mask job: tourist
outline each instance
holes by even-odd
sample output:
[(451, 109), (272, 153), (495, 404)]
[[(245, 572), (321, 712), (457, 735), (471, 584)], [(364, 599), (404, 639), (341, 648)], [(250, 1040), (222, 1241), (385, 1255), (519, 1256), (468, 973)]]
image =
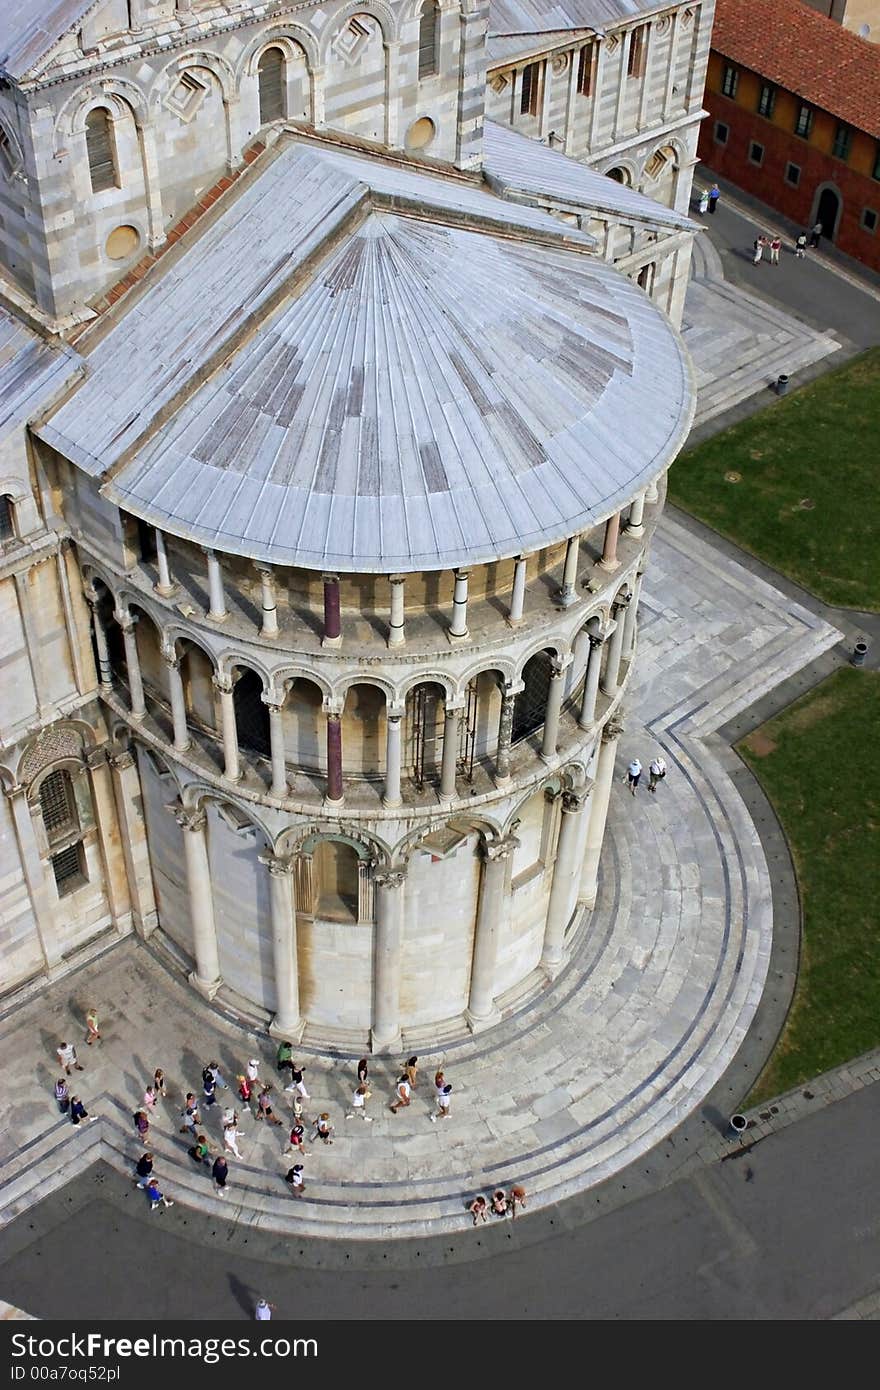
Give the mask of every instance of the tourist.
[(315, 1137), (321, 1139), (325, 1145), (334, 1143), (331, 1137), (334, 1128), (329, 1121), (329, 1114), (324, 1112), (314, 1121), (315, 1133)]
[(57, 1049), (57, 1056), (67, 1075), (71, 1075), (71, 1069), (84, 1070), (83, 1066), (78, 1063), (75, 1046), (64, 1041)]
[(412, 1056), (405, 1061), (404, 1069), (412, 1091), (416, 1088), (417, 1069), (418, 1057)]
[(216, 1082), (213, 1073), (210, 1068), (206, 1067), (203, 1073), (203, 1090), (204, 1100), (206, 1107), (213, 1106), (216, 1102)]
[(83, 1122), (90, 1122), (90, 1117), (79, 1097), (75, 1095), (71, 1097), (70, 1116), (72, 1124), (77, 1125)]
[(185, 1101), (185, 1108), (180, 1112), (184, 1122), (180, 1129), (180, 1133), (191, 1133), (194, 1142), (197, 1136), (197, 1127), (201, 1122), (198, 1111), (196, 1099), (193, 1093), (187, 1093)]
[(361, 1058), (358, 1063), (357, 1068), (357, 1080), (359, 1085), (368, 1085), (368, 1058)]
[(809, 245), (812, 248), (818, 248), (823, 231), (823, 225), (819, 220), (811, 229)]
[(267, 1083), (262, 1089), (258, 1098), (258, 1106), (257, 1113), (255, 1117), (258, 1120), (266, 1120), (276, 1125), (280, 1125), (284, 1122), (278, 1117), (274, 1113), (271, 1102), (271, 1087)]
[(98, 1013), (96, 1008), (93, 1006), (87, 1011), (85, 1020), (87, 1029), (86, 1043), (91, 1046), (95, 1041), (101, 1041), (101, 1036), (98, 1025)]
[(627, 782), (632, 795), (635, 796), (639, 782), (642, 770), (642, 765), (637, 757), (630, 761), (627, 771)]
[(708, 198), (709, 206), (709, 213), (714, 215), (720, 195), (720, 190), (717, 184), (713, 184), (709, 192)]
[(246, 1077), (251, 1086), (252, 1090), (261, 1088), (263, 1084), (260, 1078), (260, 1063), (258, 1059), (252, 1058), (246, 1063)]
[(709, 207), (709, 193), (708, 189), (703, 189), (699, 201), (698, 210), (701, 215), (705, 215)]
[(448, 1118), (451, 1112), (451, 1098), (452, 1084), (446, 1083), (437, 1091), (437, 1113), (429, 1116), (433, 1123), (438, 1117), (443, 1119)]
[(147, 1114), (142, 1108), (133, 1113), (134, 1125), (142, 1143), (146, 1145), (149, 1128), (149, 1122)]
[(805, 258), (805, 252), (807, 244), (807, 238), (805, 233), (800, 233), (797, 238), (795, 245), (795, 257), (799, 259)]
[(294, 1064), (293, 1061), (292, 1044), (287, 1041), (282, 1041), (278, 1048), (276, 1060), (276, 1067), (279, 1072), (285, 1071), (292, 1072)]
[(756, 237), (753, 243), (753, 264), (757, 265), (762, 259), (764, 250), (768, 243), (768, 239), (761, 235)]
[(353, 1094), (352, 1099), (352, 1111), (347, 1113), (345, 1118), (351, 1118), (358, 1116), (366, 1123), (372, 1122), (372, 1117), (367, 1116), (365, 1111), (366, 1101), (371, 1093), (365, 1085), (359, 1085)]
[(287, 1173), (285, 1179), (294, 1197), (302, 1197), (304, 1193), (303, 1164), (295, 1164)]
[(520, 1185), (516, 1185), (511, 1188), (509, 1199), (509, 1206), (512, 1218), (515, 1219), (518, 1206), (525, 1210), (526, 1200), (526, 1196), (525, 1189)]
[(155, 1090), (153, 1086), (149, 1085), (145, 1088), (142, 1104), (150, 1117), (154, 1114), (157, 1102), (157, 1098)]
[(154, 1211), (160, 1204), (167, 1208), (174, 1206), (174, 1201), (165, 1197), (159, 1188), (157, 1179), (152, 1178), (146, 1188), (146, 1193), (150, 1201), (150, 1212)]
[(167, 1095), (165, 1073), (161, 1068), (157, 1068), (154, 1073), (153, 1083), (153, 1087), (157, 1095), (165, 1099)]
[(389, 1105), (392, 1112), (396, 1113), (401, 1106), (408, 1107), (411, 1102), (411, 1088), (409, 1080), (405, 1072), (399, 1079), (395, 1087), (396, 1100)]
[(228, 1178), (228, 1164), (226, 1160), (222, 1155), (218, 1155), (214, 1161), (212, 1169), (212, 1176), (216, 1192), (218, 1196), (223, 1197), (226, 1195), (226, 1186)]
[(303, 1077), (304, 1067), (292, 1061), (290, 1069), (290, 1084), (284, 1090), (297, 1093), (304, 1099), (310, 1099), (310, 1095), (306, 1089)]
[(291, 1128), (287, 1147), (282, 1152), (282, 1156), (293, 1153), (299, 1156), (304, 1155), (308, 1152), (304, 1149), (304, 1129), (303, 1125), (297, 1122)]
[(210, 1148), (205, 1134), (197, 1134), (195, 1142), (188, 1150), (188, 1154), (196, 1163), (210, 1166), (211, 1162)]
[(486, 1223), (487, 1217), (487, 1203), (484, 1196), (478, 1194), (469, 1205), (467, 1209), (472, 1214), (474, 1228), (480, 1220)]
[(434, 1083), (435, 1091), (439, 1094), (445, 1083), (445, 1077), (442, 1069), (438, 1069), (435, 1073)]
[(505, 1191), (501, 1189), (497, 1189), (492, 1193), (491, 1209), (494, 1215), (499, 1216), (507, 1216), (507, 1199)]
[(60, 1112), (62, 1115), (66, 1115), (69, 1109), (70, 1101), (69, 1090), (66, 1080), (63, 1076), (56, 1081), (54, 1089), (54, 1096)]
[(654, 793), (659, 782), (665, 779), (667, 769), (665, 761), (662, 756), (657, 755), (649, 764), (649, 782), (648, 791)]
[(242, 1156), (238, 1148), (239, 1131), (238, 1126), (238, 1117), (236, 1112), (227, 1110), (224, 1115), (223, 1128), (224, 1151), (230, 1153), (236, 1158), (241, 1160)]
[(256, 1089), (251, 1083), (246, 1076), (240, 1074), (237, 1078), (238, 1084), (238, 1092), (242, 1101), (249, 1106), (250, 1112), (256, 1116), (257, 1112), (257, 1100)]
[(222, 1075), (217, 1060), (212, 1060), (207, 1065), (205, 1070), (211, 1072), (216, 1088), (228, 1089), (228, 1085)]
[(771, 239), (769, 244), (770, 256), (770, 264), (779, 265), (779, 257), (782, 245), (781, 237), (777, 235)]
[(255, 1309), (255, 1320), (271, 1320), (272, 1316), (272, 1312), (275, 1306), (271, 1304), (264, 1298), (260, 1298), (257, 1303)]
[(146, 1188), (151, 1179), (154, 1161), (154, 1157), (151, 1152), (147, 1152), (140, 1156), (136, 1165), (136, 1170), (135, 1186), (142, 1188)]

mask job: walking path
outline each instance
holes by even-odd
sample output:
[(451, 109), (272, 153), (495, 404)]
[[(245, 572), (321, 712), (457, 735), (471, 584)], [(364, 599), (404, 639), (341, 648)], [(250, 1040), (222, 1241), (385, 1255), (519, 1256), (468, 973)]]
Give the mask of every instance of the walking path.
[[(5, 1082), (0, 1144), (0, 1221), (5, 1222), (100, 1158), (129, 1174), (139, 1151), (130, 1117), (155, 1066), (162, 1065), (175, 1089), (149, 1137), (165, 1191), (187, 1205), (280, 1233), (380, 1239), (391, 1234), (421, 1236), (461, 1229), (472, 1192), (522, 1182), (532, 1210), (602, 1183), (675, 1129), (712, 1089), (738, 1051), (760, 1000), (769, 960), (771, 911), (768, 871), (758, 834), (726, 770), (724, 750), (713, 730), (838, 640), (838, 631), (666, 517), (656, 538), (642, 610), (638, 680), (620, 755), (621, 771), (636, 750), (645, 763), (659, 744), (671, 769), (659, 793), (631, 798), (618, 780), (612, 802), (597, 906), (579, 929), (572, 964), (536, 1006), (509, 1016), (495, 1029), (421, 1058), (421, 1078), (412, 1107), (395, 1115), (388, 1110), (397, 1058), (372, 1060), (372, 1125), (343, 1118), (354, 1083), (354, 1058), (302, 1051), (310, 1094), (307, 1117), (328, 1109), (336, 1129), (332, 1149), (314, 1143), (306, 1160), (307, 1198), (294, 1204), (284, 1189), (283, 1131), (245, 1119), (242, 1163), (231, 1160), (231, 1188), (225, 1200), (214, 1196), (207, 1171), (194, 1168), (178, 1130), (183, 1090), (200, 1091), (201, 1066), (216, 1056), (228, 1078), (252, 1055), (266, 1059), (266, 1074), (274, 1078), (274, 1049), (203, 1003), (136, 942), (125, 942), (7, 1015), (0, 1024), (0, 1060)], [(78, 1131), (57, 1116), (51, 1095), (58, 1041), (74, 1039), (87, 1070), (71, 1079), (97, 1121)], [(454, 1086), (452, 1118), (431, 1124), (431, 1078), (440, 1063)], [(85, 1009), (97, 1003), (105, 1037), (96, 1049), (81, 1045)], [(219, 1112), (203, 1128), (218, 1145)]]

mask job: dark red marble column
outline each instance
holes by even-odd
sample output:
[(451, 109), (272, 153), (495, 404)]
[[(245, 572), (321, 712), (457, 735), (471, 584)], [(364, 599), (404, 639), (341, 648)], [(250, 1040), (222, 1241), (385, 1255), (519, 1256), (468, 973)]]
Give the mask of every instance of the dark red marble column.
[(338, 643), (341, 637), (341, 620), (339, 578), (334, 575), (323, 575), (324, 624), (324, 630), (323, 639), (325, 643)]
[(338, 802), (343, 799), (342, 760), (341, 714), (332, 712), (327, 714), (327, 800)]

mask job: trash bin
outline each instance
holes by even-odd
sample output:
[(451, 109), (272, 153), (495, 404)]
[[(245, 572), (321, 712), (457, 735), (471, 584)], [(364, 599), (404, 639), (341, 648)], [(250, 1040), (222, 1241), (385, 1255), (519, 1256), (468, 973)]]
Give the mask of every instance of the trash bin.
[(851, 664), (858, 667), (864, 665), (868, 649), (868, 643), (862, 640), (860, 640), (855, 643), (851, 660)]
[(730, 1129), (737, 1138), (744, 1133), (748, 1126), (748, 1119), (743, 1115), (738, 1113), (730, 1116)]
[(776, 384), (776, 394), (779, 396), (783, 396), (788, 393), (790, 377), (786, 374), (780, 374), (777, 379)]

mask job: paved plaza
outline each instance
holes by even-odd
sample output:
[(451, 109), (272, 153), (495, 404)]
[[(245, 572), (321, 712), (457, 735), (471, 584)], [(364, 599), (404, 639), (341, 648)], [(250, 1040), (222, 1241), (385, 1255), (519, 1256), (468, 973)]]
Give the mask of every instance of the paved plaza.
[[(623, 737), (597, 905), (581, 924), (572, 962), (536, 1005), (511, 1014), (495, 1029), (421, 1057), (422, 1079), (409, 1110), (389, 1112), (397, 1058), (372, 1060), (372, 1125), (343, 1118), (354, 1083), (354, 1058), (302, 1050), (310, 1093), (306, 1116), (328, 1110), (336, 1128), (333, 1148), (314, 1143), (306, 1160), (307, 1199), (293, 1205), (284, 1186), (283, 1130), (244, 1118), (243, 1162), (231, 1161), (231, 1190), (223, 1201), (214, 1195), (207, 1170), (195, 1169), (178, 1128), (183, 1092), (200, 1090), (200, 1069), (213, 1056), (233, 1075), (250, 1055), (262, 1056), (272, 1077), (274, 1051), (200, 1000), (135, 941), (123, 942), (3, 1018), (0, 1057), (6, 1083), (0, 1211), (5, 1222), (100, 1157), (127, 1173), (138, 1155), (131, 1117), (153, 1068), (162, 1065), (171, 1081), (171, 1096), (149, 1135), (166, 1190), (180, 1202), (276, 1232), (380, 1238), (391, 1232), (418, 1237), (462, 1228), (465, 1202), (474, 1190), (521, 1181), (534, 1209), (599, 1184), (672, 1132), (708, 1093), (734, 1057), (754, 1016), (766, 977), (771, 935), (770, 883), (759, 836), (725, 769), (728, 752), (714, 733), (727, 719), (838, 640), (839, 632), (666, 518), (656, 538), (643, 601), (638, 676)], [(81, 1041), (84, 1010), (95, 1002), (104, 1021), (104, 1042), (79, 1051), (87, 1070), (73, 1079), (96, 1122), (78, 1131), (57, 1116), (51, 1094), (57, 1070), (53, 1051), (63, 1037)], [(656, 795), (630, 796), (620, 778), (633, 752), (646, 761), (662, 747), (670, 774)], [(431, 1124), (433, 1072), (441, 1064), (455, 1089), (451, 1119)], [(205, 1117), (205, 1132), (218, 1145), (219, 1113)]]

